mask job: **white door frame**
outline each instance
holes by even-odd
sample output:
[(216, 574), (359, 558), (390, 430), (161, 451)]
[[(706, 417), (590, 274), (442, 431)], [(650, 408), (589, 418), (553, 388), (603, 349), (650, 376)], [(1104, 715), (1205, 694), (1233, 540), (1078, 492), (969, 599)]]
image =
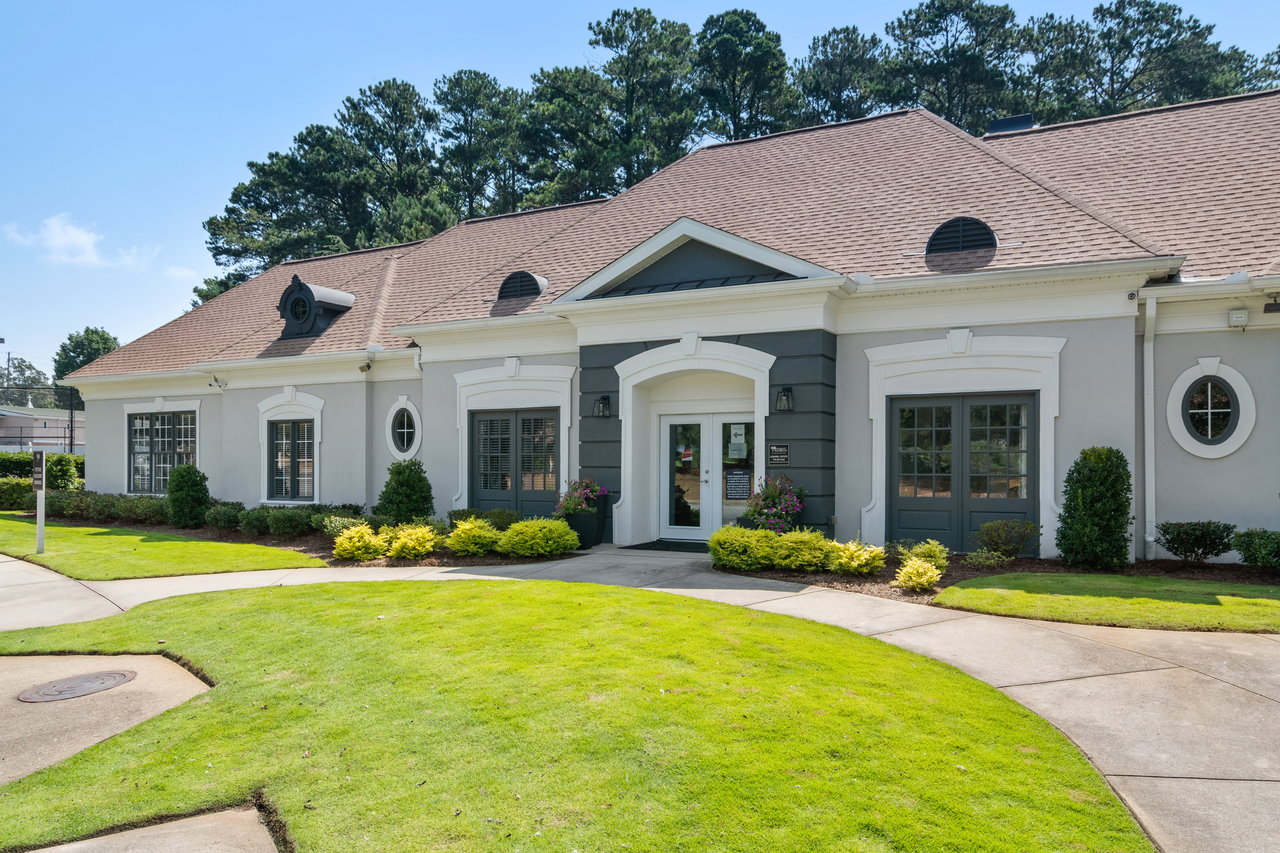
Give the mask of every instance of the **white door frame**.
[[(659, 539), (705, 541), (711, 534), (710, 524), (716, 509), (712, 485), (715, 479), (713, 460), (715, 457), (711, 418), (708, 414), (678, 415), (659, 416), (659, 465), (655, 466), (657, 481), (655, 492), (658, 498)], [(701, 460), (700, 477), (701, 481), (699, 506), (700, 522), (698, 527), (673, 526), (669, 522), (672, 496), (668, 481), (671, 460), (670, 431), (669, 427), (675, 424), (699, 424), (701, 431), (699, 454)]]

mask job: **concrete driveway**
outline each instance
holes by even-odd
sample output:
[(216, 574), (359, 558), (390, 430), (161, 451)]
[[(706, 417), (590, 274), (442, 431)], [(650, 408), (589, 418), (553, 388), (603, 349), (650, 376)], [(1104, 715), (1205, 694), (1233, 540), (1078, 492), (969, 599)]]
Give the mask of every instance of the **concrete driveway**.
[(1165, 853), (1261, 853), (1280, 849), (1280, 635), (1209, 634), (1092, 627), (967, 614), (822, 588), (716, 573), (706, 556), (605, 548), (567, 561), (476, 569), (305, 569), (107, 582), (77, 582), (28, 564), (0, 557), (0, 630), (87, 620), (120, 612), (145, 601), (202, 591), (334, 581), (441, 580), (475, 577), (581, 581), (644, 588), (728, 603), (835, 625), (944, 661), (999, 689), (1061, 729), (1101, 771)]

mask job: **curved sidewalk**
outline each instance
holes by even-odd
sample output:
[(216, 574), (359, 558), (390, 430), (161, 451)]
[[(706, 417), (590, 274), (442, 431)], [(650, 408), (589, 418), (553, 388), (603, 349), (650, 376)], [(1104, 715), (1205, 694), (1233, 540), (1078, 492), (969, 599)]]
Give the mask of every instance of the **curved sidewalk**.
[(0, 557), (0, 630), (81, 621), (119, 613), (145, 601), (198, 592), (333, 581), (442, 580), (475, 577), (580, 581), (644, 588), (707, 599), (836, 625), (944, 661), (999, 689), (1064, 731), (1103, 773), (1165, 853), (1280, 851), (1280, 660), (1280, 635), (1210, 634), (1093, 627), (968, 614), (823, 588), (716, 573), (705, 556), (599, 548), (587, 555), (560, 562), (463, 570), (407, 568), (305, 569), (83, 583), (20, 561)]

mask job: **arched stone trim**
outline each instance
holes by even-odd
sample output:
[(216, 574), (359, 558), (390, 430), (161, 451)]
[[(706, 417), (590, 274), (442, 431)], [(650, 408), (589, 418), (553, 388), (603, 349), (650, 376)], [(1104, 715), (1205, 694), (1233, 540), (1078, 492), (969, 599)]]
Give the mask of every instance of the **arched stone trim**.
[[(1168, 426), (1173, 437), (1182, 449), (1200, 458), (1211, 459), (1223, 458), (1239, 449), (1249, 437), (1256, 423), (1257, 412), (1255, 399), (1249, 384), (1243, 375), (1236, 370), (1222, 363), (1218, 357), (1198, 358), (1198, 364), (1187, 369), (1175, 380), (1168, 396), (1166, 411)], [(1229, 384), (1235, 393), (1239, 409), (1238, 420), (1235, 428), (1225, 440), (1218, 444), (1205, 444), (1195, 438), (1188, 429), (1183, 418), (1182, 407), (1188, 388), (1205, 376), (1219, 376)]]
[[(965, 394), (1039, 391), (1039, 461), (1038, 482), (1040, 523), (1048, 530), (1055, 529), (1060, 508), (1055, 501), (1055, 420), (1059, 413), (1059, 360), (1066, 338), (1019, 336), (974, 336), (969, 329), (953, 329), (939, 339), (865, 349), (869, 364), (869, 416), (873, 422), (872, 467), (872, 500), (861, 512), (863, 540), (882, 545), (886, 535), (887, 459), (886, 436), (887, 400), (891, 397), (936, 394)], [(1047, 557), (1058, 555), (1049, 535), (1041, 541), (1041, 554)]]
[[(408, 399), (407, 395), (400, 395), (390, 408), (387, 415), (385, 429), (385, 436), (388, 448), (393, 458), (399, 461), (403, 461), (414, 458), (417, 454), (421, 446), (423, 433), (423, 422), (419, 411), (415, 404)], [(404, 451), (399, 450), (396, 444), (394, 434), (394, 421), (396, 416), (401, 409), (408, 410), (413, 419), (415, 428), (414, 439), (409, 448)]]
[(270, 458), (268, 422), (278, 420), (313, 420), (315, 450), (314, 473), (314, 502), (322, 503), (322, 472), (324, 467), (322, 449), (322, 411), (325, 401), (317, 396), (296, 390), (296, 386), (288, 385), (283, 387), (282, 393), (266, 398), (257, 404), (259, 413), (260, 463), (260, 500), (264, 503), (294, 503), (282, 501), (274, 501), (269, 498), (268, 481), (268, 470)]
[(777, 357), (761, 351), (738, 345), (701, 340), (696, 333), (687, 333), (678, 342), (641, 353), (614, 366), (620, 378), (619, 411), (621, 422), (621, 498), (614, 506), (614, 541), (621, 546), (656, 539), (658, 535), (658, 498), (650, 474), (657, 464), (658, 413), (650, 407), (648, 388), (681, 376), (718, 372), (744, 377), (753, 383), (754, 416), (756, 440), (754, 469), (762, 473), (766, 466), (765, 418), (768, 414), (769, 371)]
[(560, 444), (559, 489), (563, 492), (567, 487), (570, 471), (570, 431), (573, 414), (573, 378), (578, 368), (572, 365), (522, 365), (520, 358), (506, 358), (502, 367), (484, 368), (454, 374), (458, 389), (457, 412), (459, 479), (458, 491), (452, 498), (453, 509), (466, 508), (468, 500), (470, 459), (468, 436), (469, 412), (479, 410), (554, 408), (559, 411), (558, 440)]

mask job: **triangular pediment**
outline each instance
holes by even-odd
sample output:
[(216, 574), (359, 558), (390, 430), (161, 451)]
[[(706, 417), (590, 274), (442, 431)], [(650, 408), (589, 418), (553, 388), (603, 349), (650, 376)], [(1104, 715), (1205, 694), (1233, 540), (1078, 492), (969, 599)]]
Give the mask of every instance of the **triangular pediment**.
[(686, 218), (681, 218), (569, 291), (558, 302), (697, 290), (791, 280), (829, 277), (837, 274), (795, 257)]

